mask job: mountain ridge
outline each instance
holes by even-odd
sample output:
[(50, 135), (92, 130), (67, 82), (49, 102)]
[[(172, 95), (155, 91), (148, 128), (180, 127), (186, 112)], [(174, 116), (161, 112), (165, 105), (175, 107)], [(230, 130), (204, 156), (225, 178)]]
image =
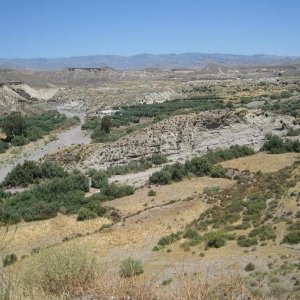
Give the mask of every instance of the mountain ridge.
[(109, 67), (121, 70), (138, 70), (148, 68), (172, 69), (173, 68), (203, 68), (210, 64), (222, 64), (228, 66), (258, 65), (263, 64), (271, 65), (280, 64), (292, 64), (300, 62), (300, 56), (281, 56), (262, 54), (247, 55), (214, 53), (212, 54), (194, 52), (196, 53), (185, 53), (177, 54), (173, 53), (165, 54), (153, 54), (143, 53), (130, 56), (114, 55), (102, 55), (80, 56), (53, 58), (0, 58), (0, 68), (43, 70), (56, 70), (68, 68), (74, 68)]

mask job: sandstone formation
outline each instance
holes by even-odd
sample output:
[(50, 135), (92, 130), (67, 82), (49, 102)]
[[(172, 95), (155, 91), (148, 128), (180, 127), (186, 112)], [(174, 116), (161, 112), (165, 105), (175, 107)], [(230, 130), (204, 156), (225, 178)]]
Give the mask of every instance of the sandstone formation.
[(261, 147), (267, 133), (275, 133), (278, 135), (282, 135), (286, 132), (285, 128), (287, 124), (292, 124), (293, 118), (286, 116), (281, 116), (264, 112), (260, 110), (239, 110), (235, 111), (225, 110), (215, 112), (206, 112), (195, 114), (176, 116), (150, 126), (141, 132), (135, 132), (111, 144), (96, 144), (89, 148), (89, 155), (85, 155), (84, 165), (91, 168), (101, 168), (109, 165), (112, 163), (125, 163), (130, 160), (148, 156), (154, 153), (162, 153), (174, 160), (182, 159), (211, 150), (221, 148), (227, 148), (234, 144), (243, 145), (247, 145), (257, 149)]

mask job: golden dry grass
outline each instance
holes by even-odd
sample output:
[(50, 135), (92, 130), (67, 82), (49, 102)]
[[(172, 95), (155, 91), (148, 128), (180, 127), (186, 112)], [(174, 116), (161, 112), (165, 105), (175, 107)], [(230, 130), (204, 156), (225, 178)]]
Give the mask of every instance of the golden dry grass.
[(21, 223), (17, 225), (10, 226), (7, 231), (5, 227), (0, 227), (0, 235), (3, 244), (5, 244), (4, 253), (14, 253), (19, 256), (28, 254), (32, 249), (38, 247), (42, 248), (50, 246), (57, 243), (61, 243), (65, 237), (71, 237), (77, 234), (82, 234), (91, 233), (100, 228), (102, 225), (112, 223), (108, 218), (99, 218), (82, 222), (77, 222), (76, 216), (69, 216), (60, 214), (55, 218), (45, 220), (26, 223)]
[(260, 153), (250, 156), (235, 159), (219, 163), (225, 168), (235, 168), (239, 170), (248, 170), (251, 172), (255, 172), (260, 171), (264, 173), (269, 173), (277, 171), (285, 167), (291, 165), (295, 161), (300, 158), (300, 155), (296, 153), (272, 154), (268, 154), (260, 151)]
[[(220, 178), (203, 177), (197, 178), (191, 178), (190, 180), (186, 180), (168, 185), (158, 186), (151, 186), (151, 188), (146, 188), (138, 189), (135, 194), (130, 196), (110, 201), (104, 203), (105, 205), (113, 207), (117, 209), (124, 215), (130, 215), (149, 208), (163, 205), (172, 201), (184, 200), (189, 197), (201, 194), (205, 187), (217, 186), (221, 188), (221, 189), (229, 187), (233, 185), (234, 181), (226, 179)], [(156, 196), (148, 196), (148, 192), (153, 189), (156, 193)]]

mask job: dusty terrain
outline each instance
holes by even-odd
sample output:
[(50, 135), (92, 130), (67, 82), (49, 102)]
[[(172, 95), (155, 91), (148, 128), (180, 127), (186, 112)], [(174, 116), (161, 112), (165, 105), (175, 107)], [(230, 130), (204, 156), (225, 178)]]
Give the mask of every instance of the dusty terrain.
[[(246, 145), (258, 151), (266, 140), (266, 134), (271, 133), (286, 138), (291, 128), (297, 135), (287, 138), (297, 140), (299, 127), (298, 106), (289, 110), (280, 109), (289, 101), (297, 104), (300, 100), (299, 65), (287, 66), (233, 66), (209, 65), (204, 68), (191, 70), (161, 70), (119, 71), (111, 69), (43, 71), (39, 72), (8, 70), (0, 70), (0, 116), (15, 111), (22, 111), (25, 115), (55, 108), (69, 116), (79, 115), (82, 124), (88, 117), (98, 116), (102, 110), (141, 103), (162, 103), (176, 99), (186, 99), (199, 96), (220, 97), (225, 105), (224, 109), (200, 112), (185, 111), (181, 114), (172, 114), (159, 120), (151, 122), (133, 132), (129, 131), (114, 142), (91, 143), (91, 132), (82, 130), (80, 125), (53, 133), (42, 140), (20, 147), (12, 147), (5, 153), (0, 154), (0, 182), (16, 164), (29, 160), (50, 160), (70, 170), (77, 169), (85, 172), (94, 169), (104, 169), (110, 166), (126, 164), (130, 161), (148, 158), (154, 153), (165, 154), (171, 163), (204, 154), (209, 150), (228, 148), (232, 145)], [(296, 289), (296, 281), (300, 280), (297, 264), (299, 260), (299, 245), (289, 245), (281, 243), (291, 222), (296, 223), (299, 212), (299, 167), (294, 167), (290, 185), (278, 199), (278, 206), (274, 218), (275, 239), (246, 248), (237, 245), (237, 241), (228, 239), (224, 247), (207, 249), (201, 244), (191, 247), (182, 246), (186, 238), (166, 246), (158, 251), (151, 251), (162, 237), (183, 230), (194, 220), (199, 220), (200, 214), (215, 206), (209, 195), (213, 189), (227, 192), (234, 191), (237, 186), (247, 187), (249, 182), (243, 182), (242, 171), (248, 171), (251, 185), (251, 179), (261, 173), (280, 178), (280, 172), (300, 159), (299, 153), (270, 154), (262, 152), (253, 155), (219, 163), (225, 168), (235, 169), (238, 175), (235, 179), (203, 177), (195, 177), (163, 186), (148, 186), (149, 176), (162, 167), (157, 166), (141, 172), (112, 176), (109, 180), (118, 184), (129, 184), (137, 188), (133, 195), (104, 202), (104, 206), (115, 209), (118, 213), (118, 218), (102, 217), (81, 222), (76, 221), (76, 215), (63, 215), (59, 213), (57, 217), (47, 220), (21, 223), (0, 228), (0, 233), (3, 237), (2, 257), (14, 252), (22, 262), (34, 258), (33, 254), (49, 248), (54, 250), (71, 249), (83, 244), (96, 255), (108, 270), (117, 273), (120, 262), (128, 256), (142, 260), (146, 279), (154, 278), (157, 289), (163, 291), (162, 280), (173, 279), (178, 269), (190, 273), (202, 271), (210, 278), (228, 273), (234, 269), (244, 276), (250, 275), (244, 269), (249, 262), (255, 263), (256, 268), (247, 279), (251, 287), (260, 288), (269, 284), (274, 285), (275, 295), (278, 281), (282, 281), (290, 291)], [(278, 109), (265, 109), (266, 104), (278, 105)], [(234, 232), (248, 234), (251, 229), (247, 228)], [(147, 196), (150, 190), (156, 191), (156, 196)], [(131, 125), (122, 127), (121, 130), (131, 129)], [(100, 191), (93, 188), (90, 194)], [(283, 300), (286, 295), (281, 288)]]
[[(116, 272), (121, 260), (129, 256), (143, 260), (146, 278), (154, 280), (163, 294), (164, 290), (161, 282), (170, 278), (175, 278), (175, 274), (182, 271), (189, 273), (200, 272), (209, 278), (213, 278), (227, 272), (235, 272), (246, 275), (243, 270), (249, 262), (254, 262), (257, 267), (257, 272), (268, 272), (269, 276), (277, 276), (276, 269), (280, 270), (281, 261), (288, 259), (291, 263), (299, 260), (299, 254), (297, 246), (289, 246), (280, 243), (286, 231), (284, 223), (277, 223), (277, 238), (275, 242), (270, 242), (263, 246), (258, 245), (250, 251), (238, 246), (235, 241), (227, 241), (226, 246), (219, 249), (213, 248), (206, 250), (201, 245), (185, 252), (181, 246), (182, 241), (171, 245), (164, 249), (157, 252), (152, 250), (161, 237), (184, 229), (186, 225), (199, 216), (210, 205), (204, 202), (203, 193), (204, 187), (217, 186), (222, 189), (229, 189), (235, 185), (235, 181), (223, 179), (195, 178), (166, 186), (152, 187), (158, 194), (152, 198), (147, 195), (149, 188), (145, 187), (137, 190), (135, 195), (107, 202), (109, 206), (118, 209), (122, 217), (121, 221), (109, 228), (100, 230), (102, 224), (109, 224), (109, 220), (103, 218), (82, 222), (76, 222), (73, 216), (59, 216), (51, 220), (28, 223), (23, 223), (15, 227), (11, 227), (5, 235), (8, 242), (4, 249), (4, 253), (16, 252), (20, 256), (30, 254), (34, 248), (54, 247), (59, 251), (60, 247), (71, 249), (79, 244), (88, 247), (105, 265), (111, 272)], [(273, 164), (273, 171), (279, 170), (284, 166), (290, 165), (297, 158), (297, 154), (285, 154), (272, 156), (264, 154), (257, 154), (246, 159), (254, 166), (259, 165), (262, 172), (272, 172), (267, 164), (261, 164), (262, 157)], [(281, 212), (288, 210), (297, 211), (294, 198), (283, 198)], [(240, 158), (226, 163), (230, 166), (245, 168)], [(300, 192), (298, 183), (291, 191)], [(268, 268), (271, 263), (274, 267), (274, 272)], [(205, 256), (199, 258), (199, 252), (204, 252)], [(258, 279), (253, 276), (253, 282)]]

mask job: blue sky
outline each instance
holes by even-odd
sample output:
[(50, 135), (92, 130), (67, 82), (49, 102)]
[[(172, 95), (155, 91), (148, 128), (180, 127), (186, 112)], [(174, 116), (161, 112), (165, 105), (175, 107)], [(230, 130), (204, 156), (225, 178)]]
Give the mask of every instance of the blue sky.
[(158, 0), (0, 0), (0, 34), (1, 38), (0, 57), (9, 58), (18, 57), (22, 58), (39, 57), (62, 57), (99, 54), (110, 54), (131, 55), (139, 53), (179, 53), (190, 52), (252, 54), (263, 53), (267, 54), (300, 56), (300, 0)]

